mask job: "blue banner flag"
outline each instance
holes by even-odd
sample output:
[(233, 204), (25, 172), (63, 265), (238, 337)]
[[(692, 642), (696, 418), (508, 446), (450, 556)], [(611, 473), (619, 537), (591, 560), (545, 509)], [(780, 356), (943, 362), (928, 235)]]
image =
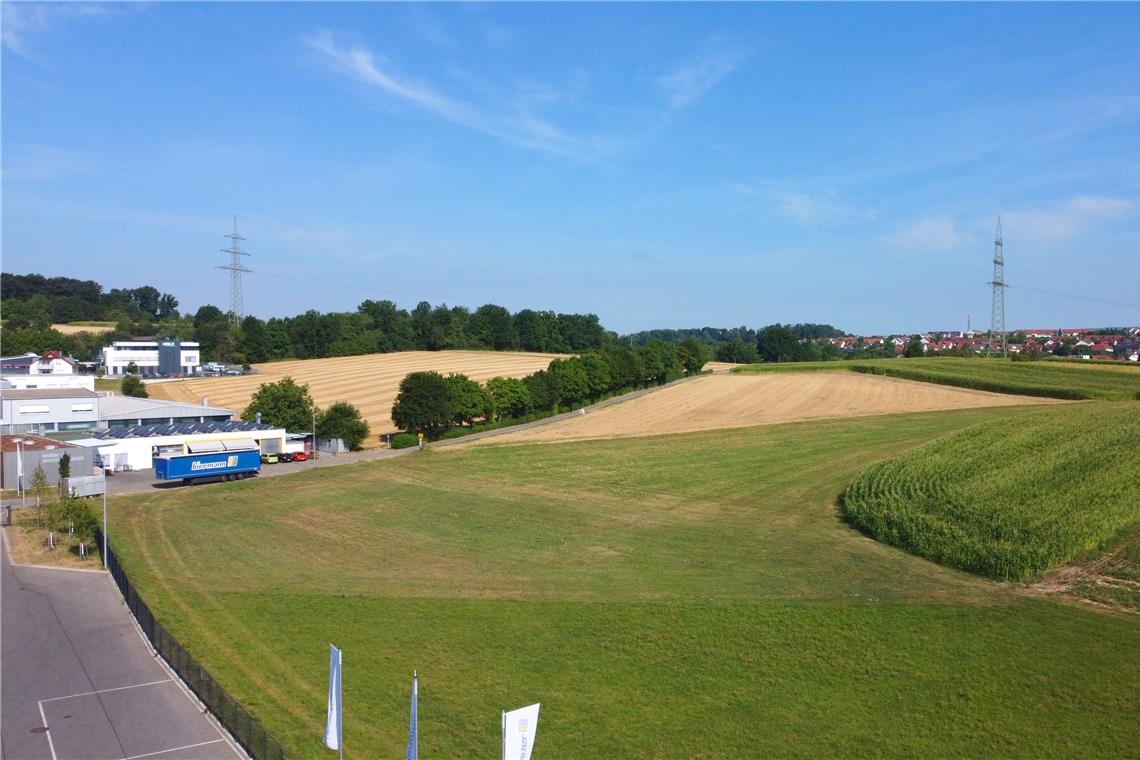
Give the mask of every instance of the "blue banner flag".
[(418, 760), (418, 725), (417, 708), (418, 686), (418, 677), (414, 670), (410, 712), (409, 735), (406, 757), (406, 760)]

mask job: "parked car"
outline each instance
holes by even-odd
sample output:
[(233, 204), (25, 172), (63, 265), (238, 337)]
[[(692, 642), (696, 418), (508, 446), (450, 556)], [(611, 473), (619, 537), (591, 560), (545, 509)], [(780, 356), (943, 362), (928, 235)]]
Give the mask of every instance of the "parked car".
[(294, 461), (294, 457), (292, 453), (285, 452), (277, 454), (279, 462), (288, 463)]
[(274, 464), (279, 462), (278, 454), (274, 453), (262, 453), (261, 456), (261, 462), (264, 464)]
[(292, 461), (297, 462), (303, 462), (308, 460), (309, 458), (308, 454), (302, 451), (292, 453)]

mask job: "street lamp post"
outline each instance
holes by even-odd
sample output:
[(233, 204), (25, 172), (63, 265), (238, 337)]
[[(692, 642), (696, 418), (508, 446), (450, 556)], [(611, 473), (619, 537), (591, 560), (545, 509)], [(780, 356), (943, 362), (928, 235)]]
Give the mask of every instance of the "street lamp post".
[(107, 550), (107, 492), (106, 475), (104, 474), (103, 509), (102, 551), (101, 551), (104, 569), (108, 569)]

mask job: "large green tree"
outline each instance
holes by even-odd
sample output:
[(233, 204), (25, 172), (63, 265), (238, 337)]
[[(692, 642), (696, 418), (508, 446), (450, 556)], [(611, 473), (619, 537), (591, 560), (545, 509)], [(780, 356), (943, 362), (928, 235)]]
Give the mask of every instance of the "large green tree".
[(141, 398), (148, 398), (149, 396), (146, 386), (140, 378), (134, 374), (128, 374), (121, 380), (121, 393), (125, 396)]
[(360, 449), (363, 442), (367, 437), (370, 431), (368, 423), (362, 419), (359, 410), (354, 405), (342, 401), (333, 404), (318, 415), (317, 430), (318, 436), (324, 438), (340, 438), (349, 449), (355, 451)]
[(399, 390), (392, 411), (392, 420), (403, 430), (429, 433), (444, 430), (449, 426), (452, 418), (451, 387), (445, 378), (436, 371), (421, 371), (408, 374), (400, 383)]
[(253, 395), (250, 404), (242, 411), (241, 420), (255, 421), (259, 412), (262, 422), (294, 432), (303, 432), (311, 429), (315, 412), (315, 406), (309, 392), (309, 385), (298, 385), (292, 378), (287, 376), (276, 382), (261, 384)]
[(706, 363), (711, 359), (711, 352), (707, 346), (692, 338), (687, 338), (680, 343), (677, 350), (678, 358), (682, 367), (687, 375), (698, 374)]
[(489, 394), (481, 385), (462, 374), (449, 374), (445, 379), (449, 387), (450, 393), (451, 414), (450, 418), (453, 423), (471, 425), (477, 418), (485, 418), (491, 416), (491, 400)]
[(585, 399), (590, 395), (587, 374), (581, 360), (576, 357), (566, 359), (554, 359), (549, 365), (547, 371), (555, 389), (557, 403), (571, 403)]
[(766, 362), (783, 362), (799, 360), (800, 346), (794, 334), (788, 329), (780, 325), (773, 325), (763, 329), (760, 333), (757, 340), (757, 350), (762, 360)]
[(530, 392), (525, 382), (521, 379), (502, 377), (493, 377), (486, 382), (486, 388), (491, 400), (492, 413), (497, 420), (505, 416), (512, 417), (519, 417), (528, 412), (531, 404)]

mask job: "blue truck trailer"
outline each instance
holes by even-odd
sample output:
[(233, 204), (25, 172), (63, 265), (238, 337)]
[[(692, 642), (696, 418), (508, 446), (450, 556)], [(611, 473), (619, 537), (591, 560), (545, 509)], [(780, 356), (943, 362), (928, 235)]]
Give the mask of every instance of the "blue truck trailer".
[(256, 448), (233, 449), (225, 448), (220, 451), (202, 452), (182, 454), (160, 454), (154, 457), (153, 461), (156, 478), (163, 480), (180, 480), (188, 484), (208, 480), (231, 480), (242, 479), (260, 472), (261, 465), (260, 450)]

